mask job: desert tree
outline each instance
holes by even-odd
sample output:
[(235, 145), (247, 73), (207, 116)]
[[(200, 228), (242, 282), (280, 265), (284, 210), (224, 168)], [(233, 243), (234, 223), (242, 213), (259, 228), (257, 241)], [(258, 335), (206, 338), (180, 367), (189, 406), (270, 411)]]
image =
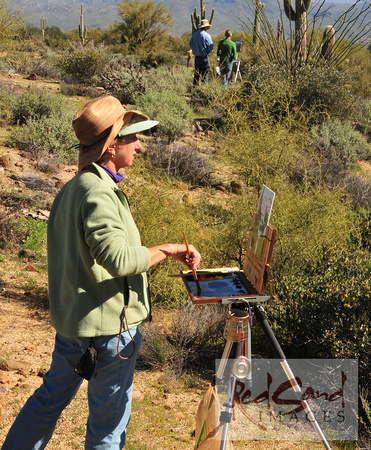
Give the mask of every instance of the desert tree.
[(118, 12), (122, 19), (122, 23), (115, 23), (114, 30), (120, 34), (121, 43), (129, 45), (130, 51), (134, 51), (139, 48), (147, 50), (153, 50), (157, 42), (165, 35), (167, 27), (174, 28), (173, 14), (169, 12), (167, 7), (158, 2), (157, 6), (154, 1), (124, 0), (118, 6)]
[(14, 37), (19, 27), (23, 25), (22, 10), (14, 11), (9, 8), (7, 0), (0, 0), (0, 42), (5, 41)]

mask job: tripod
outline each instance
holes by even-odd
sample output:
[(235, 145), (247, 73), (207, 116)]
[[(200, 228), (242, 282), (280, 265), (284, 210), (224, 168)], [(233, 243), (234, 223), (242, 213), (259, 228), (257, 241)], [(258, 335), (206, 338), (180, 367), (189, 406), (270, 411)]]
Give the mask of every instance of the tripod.
[[(236, 384), (236, 380), (246, 380), (247, 385), (251, 386), (252, 382), (251, 369), (251, 325), (250, 321), (253, 313), (255, 315), (271, 345), (276, 357), (281, 360), (280, 363), (295, 393), (300, 395), (301, 389), (297, 383), (284, 354), (265, 316), (263, 307), (256, 302), (250, 303), (242, 300), (237, 303), (232, 303), (226, 322), (224, 333), (227, 342), (215, 377), (220, 380), (222, 379), (227, 361), (234, 343), (241, 348), (245, 348), (244, 352), (234, 360), (229, 380), (225, 410), (221, 412), (220, 418), (220, 422), (224, 424), (220, 448), (220, 450), (225, 450), (227, 443), (228, 428), (232, 418), (233, 403)], [(324, 445), (327, 450), (332, 450), (329, 445), (306, 400), (300, 400), (300, 401), (309, 419)]]

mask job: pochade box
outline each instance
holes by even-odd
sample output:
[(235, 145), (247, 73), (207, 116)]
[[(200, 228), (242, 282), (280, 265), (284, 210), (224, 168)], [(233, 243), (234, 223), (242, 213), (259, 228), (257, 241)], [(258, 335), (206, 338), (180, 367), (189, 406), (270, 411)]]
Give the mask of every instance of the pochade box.
[(255, 228), (257, 215), (255, 215), (253, 221), (252, 229), (247, 247), (243, 270), (236, 268), (221, 268), (200, 270), (196, 270), (197, 278), (196, 282), (192, 271), (182, 271), (180, 275), (184, 283), (193, 304), (197, 305), (217, 303), (227, 303), (241, 300), (251, 302), (265, 302), (272, 297), (264, 295), (268, 274), (268, 268), (272, 258), (273, 250), (276, 234), (276, 230), (270, 223), (266, 226), (265, 235), (257, 236)]
[(267, 186), (263, 185), (259, 200), (258, 207), (253, 217), (251, 229), (245, 255), (243, 270), (236, 268), (222, 268), (193, 271), (181, 271), (180, 275), (173, 276), (181, 276), (193, 304), (229, 303), (241, 300), (245, 302), (261, 302), (269, 300), (274, 294), (274, 288), (272, 283), (271, 290), (271, 296), (264, 296), (266, 284), (270, 267), (276, 235), (276, 230), (269, 222), (275, 194)]

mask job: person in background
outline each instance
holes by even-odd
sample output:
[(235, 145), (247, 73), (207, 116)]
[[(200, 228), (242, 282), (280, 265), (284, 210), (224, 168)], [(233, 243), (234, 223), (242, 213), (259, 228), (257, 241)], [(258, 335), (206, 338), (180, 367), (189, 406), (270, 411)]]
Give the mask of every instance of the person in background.
[(209, 82), (208, 81), (208, 75), (210, 67), (209, 56), (212, 52), (214, 48), (214, 45), (211, 36), (206, 32), (211, 28), (208, 19), (202, 19), (197, 31), (193, 34), (190, 40), (190, 45), (192, 52), (195, 57), (195, 67), (193, 85), (196, 86), (199, 84), (200, 80), (205, 83)]
[(139, 233), (131, 213), (127, 197), (116, 185), (124, 179), (119, 170), (132, 166), (135, 156), (144, 149), (136, 135), (159, 124), (138, 111), (127, 111), (114, 96), (105, 96), (90, 101), (77, 112), (73, 120), (73, 127), (79, 142), (79, 172), (58, 193), (52, 205), (47, 231), (49, 291), (51, 321), (56, 330), (55, 344), (50, 369), (44, 376), (42, 384), (26, 402), (9, 431), (2, 450), (19, 450), (44, 449), (51, 438), (61, 413), (75, 396), (84, 378), (88, 380), (88, 403), (89, 411), (85, 442), (85, 449), (122, 449), (125, 443), (127, 425), (130, 419), (134, 369), (141, 338), (138, 325), (151, 319), (151, 310), (146, 273), (149, 268), (168, 257), (181, 261), (190, 269), (197, 268), (201, 258), (199, 252), (191, 245), (188, 255), (186, 245), (168, 243), (148, 248), (142, 245)]
[(225, 39), (220, 41), (218, 44), (217, 55), (220, 61), (220, 73), (222, 77), (223, 87), (226, 88), (230, 79), (232, 74), (233, 64), (237, 57), (237, 51), (236, 44), (231, 40), (232, 34), (231, 30), (226, 30), (225, 35)]

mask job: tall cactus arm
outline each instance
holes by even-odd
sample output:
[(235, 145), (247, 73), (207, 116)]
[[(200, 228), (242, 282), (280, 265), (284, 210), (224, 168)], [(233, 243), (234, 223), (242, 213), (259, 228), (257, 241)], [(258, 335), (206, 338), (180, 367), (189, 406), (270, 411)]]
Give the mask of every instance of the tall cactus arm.
[(284, 7), (285, 13), (289, 20), (296, 21), (297, 16), (292, 4), (292, 0), (284, 0)]
[(213, 7), (212, 11), (209, 23), (211, 24), (209, 25), (212, 25), (215, 13), (215, 9)]

